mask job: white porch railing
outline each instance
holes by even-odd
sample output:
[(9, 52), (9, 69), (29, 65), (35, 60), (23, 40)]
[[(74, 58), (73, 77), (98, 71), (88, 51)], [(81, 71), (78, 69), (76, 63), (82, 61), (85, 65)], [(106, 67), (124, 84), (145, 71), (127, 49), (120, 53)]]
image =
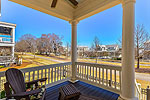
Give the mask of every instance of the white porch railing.
[[(21, 70), (23, 73), (25, 80), (26, 81), (30, 81), (42, 78), (45, 78), (46, 76), (47, 80), (45, 83), (42, 83), (46, 85), (46, 87), (47, 87), (58, 84), (59, 83), (63, 81), (69, 80), (69, 79), (71, 75), (71, 62), (67, 62), (69, 63), (54, 64), (52, 65), (40, 66), (36, 67), (28, 68), (21, 69)], [(4, 84), (6, 81), (5, 72), (0, 72), (0, 91), (4, 90)]]
[(12, 43), (12, 38), (4, 37), (0, 37), (0, 42), (7, 43)]
[(135, 82), (135, 96), (139, 98), (139, 100), (142, 100), (141, 97), (142, 99), (141, 94), (141, 84), (136, 82), (136, 79)]
[(142, 88), (141, 89), (141, 94), (140, 92), (141, 95), (139, 100), (150, 100), (150, 90), (149, 85), (146, 89)]
[(80, 62), (76, 62), (77, 72), (76, 72), (77, 74), (76, 75), (77, 79), (85, 82), (99, 87), (102, 88), (106, 89), (119, 94), (121, 93), (121, 70), (122, 70), (120, 66), (108, 65), (98, 64), (88, 63)]
[[(119, 66), (109, 65), (99, 64), (80, 62), (76, 62), (76, 76), (77, 80), (81, 80), (82, 81), (99, 87), (116, 93), (121, 94), (121, 78), (122, 68)], [(41, 66), (29, 68), (20, 69), (23, 73), (25, 80), (26, 81), (30, 81), (42, 78), (47, 78), (47, 80), (44, 84), (48, 87), (55, 85), (62, 82), (66, 81), (70, 79), (72, 74), (71, 73), (72, 69), (71, 71), (72, 63), (70, 62), (66, 62), (68, 63), (55, 64), (51, 65)], [(150, 89), (141, 89), (139, 85), (135, 82), (136, 92), (136, 96), (137, 98), (138, 96), (139, 100), (147, 100), (148, 95), (150, 99)], [(4, 84), (6, 81), (5, 72), (0, 72), (0, 91), (4, 90)]]

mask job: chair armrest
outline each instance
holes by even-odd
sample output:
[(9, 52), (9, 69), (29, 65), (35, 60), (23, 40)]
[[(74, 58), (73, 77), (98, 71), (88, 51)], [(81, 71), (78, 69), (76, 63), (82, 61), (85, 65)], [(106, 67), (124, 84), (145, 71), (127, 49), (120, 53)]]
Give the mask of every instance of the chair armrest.
[(47, 78), (41, 78), (43, 79), (39, 79), (28, 82), (24, 83), (27, 84), (29, 86), (35, 84), (35, 86), (38, 86), (38, 82), (43, 82), (47, 80)]
[(12, 94), (11, 93), (10, 87), (8, 82), (7, 82), (5, 83), (4, 84), (4, 88), (6, 92), (6, 96), (9, 100), (8, 96)]
[(26, 96), (40, 93), (42, 90), (43, 89), (37, 89), (35, 90), (24, 92), (19, 93), (10, 95), (9, 97), (22, 97)]

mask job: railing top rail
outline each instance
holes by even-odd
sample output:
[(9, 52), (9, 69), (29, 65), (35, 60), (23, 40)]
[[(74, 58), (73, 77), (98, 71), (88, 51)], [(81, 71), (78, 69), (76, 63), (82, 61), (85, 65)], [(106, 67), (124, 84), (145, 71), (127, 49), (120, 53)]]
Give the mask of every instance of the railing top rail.
[[(25, 68), (19, 69), (23, 72), (28, 72), (40, 70), (49, 68), (53, 68), (61, 66), (69, 65), (73, 63), (70, 62), (67, 62), (63, 63), (55, 64), (49, 65), (39, 66), (35, 67)], [(5, 71), (1, 71), (3, 72), (0, 72), (0, 77), (1, 77), (5, 75)]]
[(14, 38), (8, 37), (0, 37), (1, 38), (8, 39), (12, 39)]
[(121, 71), (122, 69), (122, 67), (120, 66), (107, 64), (100, 64), (92, 63), (80, 62), (76, 62), (76, 64), (83, 65), (92, 66), (102, 68), (108, 69), (117, 70)]

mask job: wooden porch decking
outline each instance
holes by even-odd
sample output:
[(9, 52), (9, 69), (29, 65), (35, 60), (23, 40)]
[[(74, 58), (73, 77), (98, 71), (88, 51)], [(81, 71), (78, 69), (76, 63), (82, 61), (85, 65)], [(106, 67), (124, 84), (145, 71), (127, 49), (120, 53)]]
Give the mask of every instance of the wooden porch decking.
[[(104, 100), (117, 100), (119, 96), (118, 94), (105, 90), (95, 86), (91, 85), (87, 83), (81, 82), (83, 81), (79, 81), (73, 84), (82, 94), (98, 98), (102, 98)], [(59, 88), (64, 85), (71, 84), (72, 84), (71, 82), (67, 81), (65, 82), (64, 82), (60, 84), (54, 86), (47, 89), (46, 97), (45, 100), (58, 100), (59, 92)]]

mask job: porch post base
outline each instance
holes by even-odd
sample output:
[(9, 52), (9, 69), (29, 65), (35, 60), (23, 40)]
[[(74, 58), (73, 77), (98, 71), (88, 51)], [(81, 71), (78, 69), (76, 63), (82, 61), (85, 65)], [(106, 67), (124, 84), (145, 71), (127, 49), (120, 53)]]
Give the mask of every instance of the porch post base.
[(69, 81), (72, 83), (75, 83), (80, 80), (76, 80), (76, 78), (71, 78)]
[(138, 98), (137, 97), (131, 98), (127, 98), (120, 95), (118, 98), (118, 100), (138, 100)]

